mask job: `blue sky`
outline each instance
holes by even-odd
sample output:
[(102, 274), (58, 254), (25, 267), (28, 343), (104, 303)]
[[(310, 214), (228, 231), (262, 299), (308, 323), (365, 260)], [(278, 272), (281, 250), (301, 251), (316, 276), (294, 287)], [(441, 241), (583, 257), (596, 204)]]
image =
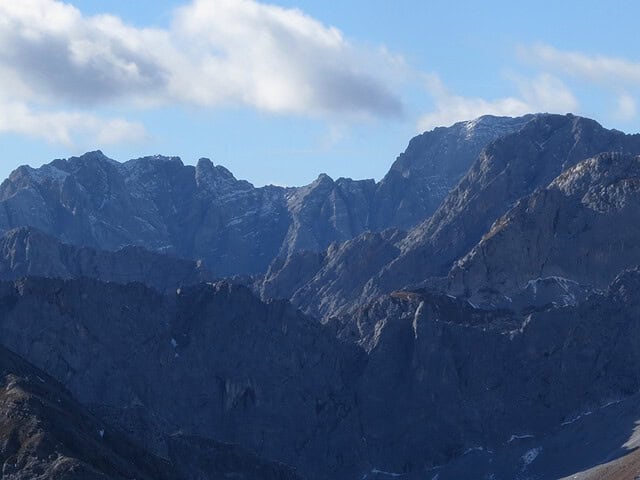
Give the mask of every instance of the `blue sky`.
[(302, 185), (311, 181), (322, 171), (336, 177), (380, 178), (415, 133), (486, 113), (516, 115), (531, 111), (573, 112), (598, 119), (603, 125), (629, 132), (639, 131), (640, 61), (636, 19), (640, 17), (640, 3), (633, 1), (537, 1), (529, 6), (507, 1), (354, 0), (341, 2), (228, 0), (153, 1), (93, 0), (0, 0), (0, 175), (4, 176), (21, 163), (34, 165), (100, 148), (117, 161), (152, 154), (180, 155), (187, 164), (205, 156), (256, 184)]

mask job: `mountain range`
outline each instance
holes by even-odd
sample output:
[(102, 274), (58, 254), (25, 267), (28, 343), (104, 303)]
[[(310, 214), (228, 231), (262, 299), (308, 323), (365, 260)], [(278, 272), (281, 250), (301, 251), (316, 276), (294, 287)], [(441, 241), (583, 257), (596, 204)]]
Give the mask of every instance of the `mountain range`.
[(20, 166), (0, 186), (0, 459), (6, 478), (102, 478), (375, 480), (397, 478), (410, 480), (619, 479), (640, 475), (636, 424), (640, 419), (640, 328), (640, 136), (607, 129), (593, 120), (572, 115), (534, 114), (516, 118), (486, 116), (427, 132), (412, 139), (381, 181), (334, 179), (322, 174), (307, 187), (255, 187), (205, 158), (192, 167), (176, 157), (153, 156), (118, 163), (98, 151), (33, 168)]

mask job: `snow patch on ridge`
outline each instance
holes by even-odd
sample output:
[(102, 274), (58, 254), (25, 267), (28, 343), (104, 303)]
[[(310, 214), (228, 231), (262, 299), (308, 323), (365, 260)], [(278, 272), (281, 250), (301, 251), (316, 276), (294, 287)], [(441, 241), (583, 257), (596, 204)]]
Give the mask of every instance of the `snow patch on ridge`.
[(510, 438), (507, 443), (511, 443), (517, 440), (521, 440), (526, 439), (535, 438), (534, 435), (530, 434), (512, 434)]
[(527, 451), (521, 458), (523, 462), (525, 468), (527, 467), (535, 461), (542, 451), (544, 449), (541, 447), (537, 447)]

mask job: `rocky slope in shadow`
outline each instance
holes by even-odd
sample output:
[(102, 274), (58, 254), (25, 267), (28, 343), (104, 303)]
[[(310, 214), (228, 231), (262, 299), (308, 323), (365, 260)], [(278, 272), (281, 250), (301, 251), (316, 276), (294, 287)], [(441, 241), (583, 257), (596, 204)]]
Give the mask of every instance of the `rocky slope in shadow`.
[(147, 453), (105, 425), (102, 421), (86, 412), (82, 406), (74, 401), (62, 385), (45, 373), (0, 346), (0, 463), (2, 467), (2, 478), (21, 479), (127, 479), (132, 478), (178, 480), (168, 463)]
[(434, 467), (426, 478), (433, 478), (437, 476), (438, 480), (515, 480), (553, 479), (574, 480), (622, 480), (631, 479), (640, 474), (638, 422), (640, 415), (637, 394), (622, 400), (609, 402), (586, 409), (542, 436), (515, 435), (502, 445), (491, 447), (479, 445), (470, 448), (452, 462)]
[[(201, 447), (177, 445), (167, 436), (179, 432), (187, 439), (194, 435), (237, 444), (262, 456), (295, 466), (305, 477), (317, 479), (358, 478), (376, 471), (398, 473), (409, 479), (423, 478), (435, 466), (454, 462), (477, 445), (497, 450), (514, 436), (544, 437), (580, 413), (635, 394), (640, 388), (640, 331), (635, 323), (640, 307), (635, 293), (640, 287), (640, 271), (634, 270), (619, 276), (605, 294), (593, 296), (577, 306), (544, 308), (524, 314), (507, 310), (481, 310), (460, 299), (427, 292), (398, 292), (356, 312), (356, 323), (362, 331), (362, 349), (337, 339), (331, 331), (280, 302), (262, 303), (245, 288), (221, 283), (189, 287), (172, 296), (163, 296), (141, 285), (120, 286), (87, 280), (57, 280), (30, 278), (0, 285), (0, 333), (2, 342), (62, 381), (81, 402), (124, 431), (132, 430), (135, 441), (170, 461), (176, 449), (187, 448), (195, 461), (205, 461), (207, 455), (197, 453)], [(349, 331), (332, 324), (340, 336)]]
[(0, 279), (13, 280), (28, 276), (36, 276), (54, 278), (77, 278), (84, 277), (123, 284), (135, 282), (143, 283), (162, 292), (172, 292), (181, 286), (194, 284), (211, 279), (211, 275), (200, 263), (152, 252), (142, 247), (125, 247), (117, 251), (103, 251), (66, 244), (31, 227), (22, 227), (6, 232), (0, 239)]
[(362, 350), (337, 340), (327, 329), (282, 302), (263, 304), (245, 288), (222, 283), (193, 286), (166, 297), (138, 283), (122, 286), (85, 279), (59, 280), (31, 278), (0, 284), (0, 335), (2, 343), (61, 380), (82, 403), (105, 413), (105, 418), (127, 431), (129, 425), (138, 424), (136, 440), (166, 458), (170, 449), (162, 435), (177, 432), (238, 444), (262, 456), (294, 465), (311, 478), (333, 477), (336, 472), (358, 471), (362, 460), (353, 386), (366, 361)]
[[(639, 305), (634, 293), (640, 284), (640, 273), (635, 270), (619, 276), (605, 295), (596, 295), (577, 307), (550, 308), (521, 315), (505, 310), (477, 310), (467, 303), (447, 297), (417, 292), (398, 293), (364, 309), (358, 315), (358, 325), (368, 333), (363, 344), (369, 351), (369, 363), (359, 383), (360, 416), (370, 458), (376, 459), (376, 470), (396, 473), (411, 478), (424, 478), (435, 467), (453, 462), (479, 447), (494, 451), (521, 439), (542, 439), (580, 415), (635, 394), (640, 388), (637, 314)], [(545, 478), (554, 478), (550, 472), (565, 469), (568, 475), (571, 467), (557, 462), (548, 464)], [(574, 468), (590, 468), (594, 459), (585, 453)], [(612, 451), (623, 446), (612, 441), (605, 446)], [(631, 421), (619, 435), (629, 434), (633, 428)]]
[(24, 479), (99, 479), (182, 480), (236, 478), (240, 479), (289, 480), (300, 480), (293, 470), (285, 466), (265, 461), (238, 447), (196, 437), (188, 437), (178, 434), (168, 437), (169, 450), (167, 460), (154, 456), (135, 444), (120, 431), (91, 413), (83, 406), (76, 402), (61, 384), (45, 373), (4, 348), (0, 347), (0, 463), (2, 467), (2, 478), (19, 480)]

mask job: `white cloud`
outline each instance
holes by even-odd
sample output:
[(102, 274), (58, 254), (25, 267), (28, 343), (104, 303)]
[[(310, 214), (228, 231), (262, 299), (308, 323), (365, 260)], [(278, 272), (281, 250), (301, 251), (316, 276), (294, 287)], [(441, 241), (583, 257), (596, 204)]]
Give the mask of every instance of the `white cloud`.
[(4, 72), (0, 85), (3, 93), (13, 93), (17, 83), (22, 85), (17, 93), (27, 100), (51, 103), (67, 102), (85, 106), (113, 100), (128, 100), (133, 96), (147, 96), (161, 89), (165, 82), (166, 72), (157, 62), (155, 49), (165, 50), (168, 37), (165, 32), (154, 30), (139, 30), (125, 26), (117, 17), (103, 16), (86, 18), (74, 7), (54, 0), (0, 0), (0, 71)]
[(447, 126), (457, 122), (476, 118), (483, 115), (510, 116), (517, 116), (535, 112), (559, 112), (564, 113), (578, 110), (578, 102), (573, 94), (559, 79), (547, 74), (542, 74), (531, 80), (519, 79), (515, 80), (521, 95), (488, 100), (479, 98), (461, 96), (449, 91), (437, 75), (430, 75), (426, 77), (426, 86), (434, 101), (435, 109), (421, 117), (417, 126), (420, 131), (429, 130), (439, 126)]
[(70, 147), (74, 146), (81, 142), (86, 146), (105, 145), (139, 141), (147, 136), (144, 127), (140, 124), (120, 119), (103, 119), (97, 116), (82, 112), (71, 112), (59, 111), (55, 112), (41, 111), (33, 111), (26, 105), (19, 102), (0, 102), (0, 133), (14, 133), (42, 139), (54, 143), (60, 143)]
[(344, 113), (393, 115), (401, 111), (400, 101), (385, 87), (386, 81), (382, 67), (389, 67), (388, 60), (383, 54), (354, 48), (336, 28), (325, 26), (298, 10), (287, 9), (250, 0), (195, 0), (189, 5), (178, 10), (173, 27), (174, 39), (189, 51), (194, 68), (186, 75), (177, 72), (174, 78), (178, 83), (176, 93), (199, 104), (216, 104), (228, 101), (240, 102), (268, 111), (302, 113)]
[(617, 107), (615, 113), (616, 117), (621, 120), (626, 121), (634, 119), (637, 115), (637, 107), (635, 99), (631, 95), (623, 94), (618, 97), (617, 102)]
[(577, 99), (568, 87), (559, 79), (549, 74), (541, 74), (532, 79), (515, 79), (517, 84), (522, 98), (532, 111), (543, 112), (558, 112), (562, 113), (573, 112), (577, 110), (579, 105)]
[(336, 28), (328, 27), (299, 11), (260, 3), (254, 0), (195, 0), (176, 11), (170, 29), (137, 29), (110, 15), (84, 16), (76, 7), (54, 0), (0, 0), (0, 90), (20, 97), (24, 101), (90, 106), (107, 103), (148, 105), (161, 104), (190, 104), (199, 106), (244, 105), (271, 112), (310, 115), (337, 114), (351, 116), (386, 116), (399, 114), (402, 109), (401, 101), (387, 87), (389, 77), (384, 72), (389, 70), (390, 60), (384, 53), (353, 47)]
[(526, 60), (537, 64), (547, 69), (574, 76), (582, 80), (587, 80), (612, 86), (612, 82), (616, 84), (627, 84), (637, 87), (640, 82), (640, 63), (631, 61), (621, 58), (598, 55), (589, 55), (578, 52), (563, 51), (545, 44), (540, 44), (530, 47), (523, 47), (519, 49), (521, 56)]
[(520, 57), (530, 64), (552, 71), (556, 74), (572, 78), (577, 82), (595, 85), (611, 95), (610, 100), (613, 106), (612, 111), (614, 119), (621, 121), (629, 121), (637, 118), (636, 98), (640, 91), (640, 62), (635, 62), (624, 58), (601, 55), (591, 55), (579, 52), (560, 50), (548, 45), (539, 44), (532, 46), (519, 48)]

